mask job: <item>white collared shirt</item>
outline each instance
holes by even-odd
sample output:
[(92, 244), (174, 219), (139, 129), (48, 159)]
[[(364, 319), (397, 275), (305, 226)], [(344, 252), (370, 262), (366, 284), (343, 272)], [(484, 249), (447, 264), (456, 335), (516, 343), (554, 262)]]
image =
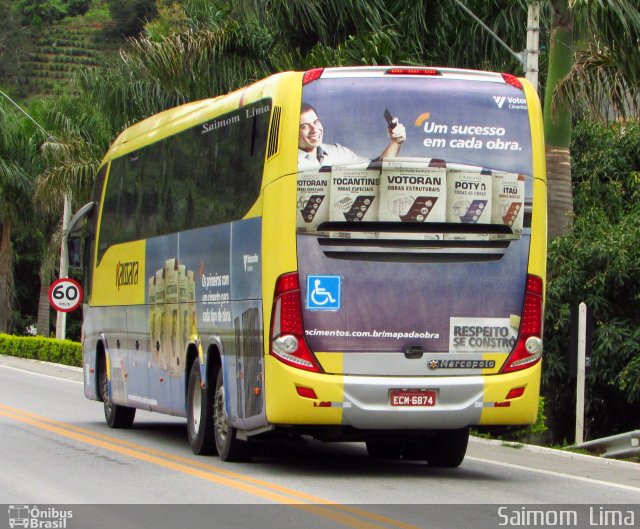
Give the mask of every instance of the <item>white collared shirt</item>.
[(369, 162), (369, 159), (361, 157), (351, 150), (339, 144), (321, 144), (318, 148), (310, 152), (299, 149), (298, 154), (298, 171), (318, 169), (323, 166), (328, 166), (345, 164), (363, 162)]

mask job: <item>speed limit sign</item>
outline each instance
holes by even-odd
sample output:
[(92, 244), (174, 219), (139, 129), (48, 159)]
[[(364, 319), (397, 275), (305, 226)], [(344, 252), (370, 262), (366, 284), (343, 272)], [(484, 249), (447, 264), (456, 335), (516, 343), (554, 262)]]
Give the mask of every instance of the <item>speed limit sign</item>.
[(52, 283), (48, 291), (50, 303), (55, 310), (62, 312), (70, 312), (75, 310), (81, 305), (83, 297), (82, 287), (78, 282), (70, 278), (60, 278)]

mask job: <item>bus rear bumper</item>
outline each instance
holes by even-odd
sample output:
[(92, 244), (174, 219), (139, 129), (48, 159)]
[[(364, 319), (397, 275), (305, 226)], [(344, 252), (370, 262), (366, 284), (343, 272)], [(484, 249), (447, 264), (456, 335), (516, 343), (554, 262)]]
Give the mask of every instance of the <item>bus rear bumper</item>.
[[(540, 363), (517, 372), (505, 374), (437, 377), (363, 376), (321, 374), (305, 372), (287, 366), (270, 364), (268, 358), (267, 371), (279, 371), (281, 383), (271, 386), (267, 377), (267, 420), (272, 424), (336, 425), (349, 426), (359, 429), (420, 430), (456, 429), (476, 425), (519, 425), (532, 424), (537, 417), (540, 380)], [(426, 390), (422, 394), (434, 395), (435, 399), (421, 405), (392, 405), (391, 394), (398, 392), (412, 395), (416, 390)], [(318, 398), (309, 398), (309, 391), (298, 391), (299, 388), (311, 389)], [(285, 378), (282, 371), (288, 372)]]
[[(540, 363), (536, 366), (514, 373), (494, 375), (449, 377), (432, 377), (412, 378), (409, 385), (406, 377), (360, 377), (346, 376), (344, 380), (345, 406), (342, 419), (343, 423), (361, 429), (457, 429), (467, 426), (488, 424), (501, 425), (532, 424), (535, 420), (538, 409)], [(391, 394), (414, 394), (410, 390), (427, 390), (420, 393), (434, 395), (435, 399), (427, 405), (411, 405), (411, 398), (405, 398), (406, 404), (392, 405)]]

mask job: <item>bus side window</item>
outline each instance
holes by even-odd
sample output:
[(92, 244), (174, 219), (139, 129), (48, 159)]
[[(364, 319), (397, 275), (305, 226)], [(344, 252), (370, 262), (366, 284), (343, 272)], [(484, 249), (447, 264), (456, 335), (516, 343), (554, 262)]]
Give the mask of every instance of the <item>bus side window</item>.
[(98, 251), (98, 263), (108, 247), (112, 245), (241, 219), (258, 198), (262, 180), (271, 107), (271, 101), (267, 99), (246, 106), (240, 109), (216, 118), (209, 123), (224, 124), (224, 126), (201, 124), (139, 150), (112, 160), (104, 199)]

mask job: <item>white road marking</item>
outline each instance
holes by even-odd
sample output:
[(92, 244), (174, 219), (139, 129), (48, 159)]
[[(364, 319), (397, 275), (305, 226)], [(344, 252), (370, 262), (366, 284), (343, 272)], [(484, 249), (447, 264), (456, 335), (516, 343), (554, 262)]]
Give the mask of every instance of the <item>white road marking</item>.
[(49, 375), (27, 370), (5, 365), (0, 364), (0, 367), (3, 368), (20, 372), (24, 373), (57, 380), (79, 384), (83, 384), (83, 381), (74, 380), (60, 376)]
[(640, 492), (640, 487), (636, 487), (628, 485), (619, 484), (612, 482), (606, 481), (580, 476), (547, 470), (543, 469), (533, 468), (515, 464), (507, 463), (467, 456), (465, 460), (491, 464), (504, 467), (537, 473), (551, 476), (571, 479), (597, 485), (603, 485), (608, 487), (612, 487), (628, 491)]

